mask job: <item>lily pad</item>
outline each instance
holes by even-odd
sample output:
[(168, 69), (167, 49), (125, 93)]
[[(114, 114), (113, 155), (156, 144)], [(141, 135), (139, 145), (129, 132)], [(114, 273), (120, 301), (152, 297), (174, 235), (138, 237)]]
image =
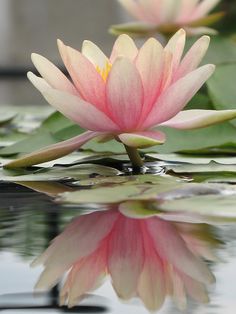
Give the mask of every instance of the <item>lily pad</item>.
[(219, 164), (215, 162), (211, 162), (208, 164), (189, 164), (169, 165), (165, 167), (169, 170), (175, 171), (173, 172), (177, 173), (212, 173), (221, 172), (236, 173), (236, 165), (220, 164)]
[[(197, 195), (231, 193), (236, 193), (235, 189), (226, 185), (209, 184), (187, 183), (179, 178), (160, 176), (144, 175), (142, 176), (117, 177), (117, 182), (110, 177), (110, 182), (105, 179), (105, 187), (103, 179), (101, 179), (103, 183), (98, 183), (91, 188), (63, 194), (62, 195), (59, 200), (63, 203), (81, 204), (92, 203), (105, 204), (120, 203), (126, 201), (145, 201), (149, 200), (162, 202), (168, 199), (175, 199)], [(88, 185), (88, 180), (84, 181), (81, 181), (81, 186)]]
[(7, 111), (0, 109), (0, 127), (4, 125), (9, 123), (10, 122), (16, 117), (17, 113), (13, 111), (14, 112), (8, 111)]
[[(211, 78), (207, 83), (209, 94), (213, 103), (215, 108), (219, 110), (232, 109), (236, 109), (236, 92), (235, 88), (236, 70), (236, 63), (230, 64), (218, 66), (217, 69)], [(236, 126), (236, 119), (231, 122)]]
[(196, 196), (189, 198), (174, 200), (167, 201), (160, 204), (159, 209), (164, 211), (187, 212), (191, 212), (203, 215), (218, 217), (232, 218), (236, 219), (236, 210), (235, 206), (236, 202), (236, 195), (228, 195), (227, 197), (220, 195), (206, 195), (204, 196)]
[(113, 176), (121, 174), (121, 172), (113, 168), (100, 165), (87, 164), (77, 165), (69, 167), (56, 167), (45, 169), (46, 168), (41, 169), (37, 169), (30, 171), (22, 170), (24, 171), (0, 170), (0, 181), (14, 182), (19, 181), (23, 182), (28, 181), (48, 181), (71, 180), (78, 180), (88, 178), (91, 176), (95, 176), (99, 175), (104, 176)]
[(148, 200), (152, 199), (156, 200), (158, 193), (169, 191), (175, 189), (180, 186), (184, 184), (181, 180), (173, 177), (165, 177), (149, 175), (138, 175), (136, 176), (127, 176), (117, 177), (117, 179), (112, 178), (93, 180), (95, 179), (83, 180), (80, 182), (81, 186), (86, 186), (93, 185), (93, 188), (89, 189), (85, 189), (74, 192), (62, 194), (60, 201), (63, 203), (71, 203), (75, 204), (88, 203), (97, 203), (104, 204), (117, 203), (122, 202), (126, 200)]
[(0, 149), (0, 156), (8, 156), (15, 155), (21, 153), (29, 153), (37, 149), (56, 143), (58, 141), (48, 132), (43, 130), (39, 132), (30, 136), (30, 141), (28, 137), (10, 146)]
[(212, 155), (207, 156), (199, 155), (181, 154), (174, 153), (170, 154), (147, 154), (147, 156), (158, 160), (171, 162), (178, 163), (187, 163), (199, 165), (204, 165), (208, 164), (213, 161), (219, 164), (226, 165), (236, 165), (236, 157), (227, 156), (221, 157), (216, 156)]

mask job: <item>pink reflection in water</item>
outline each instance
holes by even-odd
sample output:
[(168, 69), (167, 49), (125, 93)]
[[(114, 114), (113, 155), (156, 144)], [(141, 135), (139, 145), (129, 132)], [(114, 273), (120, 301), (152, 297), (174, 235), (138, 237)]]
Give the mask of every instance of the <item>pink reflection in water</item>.
[(214, 276), (202, 259), (214, 260), (214, 256), (210, 249), (211, 239), (203, 235), (208, 235), (206, 226), (202, 225), (170, 222), (155, 216), (141, 219), (129, 218), (119, 211), (119, 206), (105, 211), (95, 212), (75, 218), (60, 235), (55, 238), (47, 250), (33, 262), (33, 265), (43, 264), (45, 268), (39, 279), (36, 288), (49, 288), (56, 284), (63, 275), (67, 272), (66, 280), (61, 290), (60, 296), (61, 304), (67, 304), (74, 307), (84, 294), (99, 287), (107, 276), (111, 277), (113, 287), (120, 298), (126, 301), (136, 296), (142, 300), (147, 309), (152, 311), (160, 309), (168, 295), (172, 297), (180, 309), (185, 309), (188, 295), (197, 301), (203, 303), (208, 302), (208, 295), (206, 289), (207, 285), (214, 282)]

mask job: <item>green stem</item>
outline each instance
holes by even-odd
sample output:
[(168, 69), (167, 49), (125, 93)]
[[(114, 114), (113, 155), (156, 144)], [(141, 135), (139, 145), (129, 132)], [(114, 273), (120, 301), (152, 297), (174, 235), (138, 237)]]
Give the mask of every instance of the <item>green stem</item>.
[(124, 145), (127, 153), (129, 157), (132, 164), (133, 168), (139, 168), (143, 166), (143, 160), (141, 158), (137, 149), (129, 146)]

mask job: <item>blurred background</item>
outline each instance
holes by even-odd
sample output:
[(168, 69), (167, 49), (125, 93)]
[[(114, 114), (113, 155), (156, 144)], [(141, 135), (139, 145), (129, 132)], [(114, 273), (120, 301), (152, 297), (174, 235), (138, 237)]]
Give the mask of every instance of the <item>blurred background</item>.
[[(126, 21), (130, 21), (130, 17), (126, 16), (116, 0), (6, 0), (0, 0), (0, 45), (1, 49), (0, 58), (0, 106), (3, 104), (39, 104), (44, 102), (42, 98), (38, 93), (25, 78), (26, 72), (32, 68), (30, 57), (31, 52), (38, 52), (57, 64), (61, 64), (56, 44), (56, 39), (59, 38), (63, 40), (68, 44), (79, 49), (84, 39), (90, 39), (102, 47), (104, 51), (109, 52), (114, 41), (114, 37), (109, 35), (107, 31), (110, 25)], [(236, 32), (236, 26), (235, 20), (236, 16), (236, 0), (222, 0), (221, 4), (221, 8), (227, 12), (227, 18), (224, 19), (219, 26), (222, 32)]]
[(112, 45), (114, 38), (107, 31), (110, 25), (122, 21), (121, 14), (121, 10), (116, 0), (19, 0), (0, 0), (0, 45), (1, 49), (0, 56), (0, 107), (2, 103), (21, 104), (38, 104), (43, 102), (42, 98), (38, 93), (25, 78), (26, 71), (32, 67), (30, 56), (31, 52), (38, 52), (57, 64), (59, 64), (60, 60), (56, 43), (58, 37), (73, 47), (80, 49), (83, 39), (89, 39), (95, 42), (108, 52)]

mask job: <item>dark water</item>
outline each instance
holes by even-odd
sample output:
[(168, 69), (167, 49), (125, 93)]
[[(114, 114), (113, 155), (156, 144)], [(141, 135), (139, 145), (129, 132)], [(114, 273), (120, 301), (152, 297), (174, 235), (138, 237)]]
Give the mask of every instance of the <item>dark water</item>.
[[(118, 209), (114, 207), (101, 212), (90, 212), (86, 209), (86, 217), (83, 223), (88, 225), (85, 233), (70, 246), (70, 240), (74, 235), (74, 231), (63, 233), (66, 227), (79, 224), (85, 208), (64, 207), (55, 203), (50, 197), (19, 185), (13, 184), (1, 184), (0, 189), (0, 280), (0, 313), (58, 313), (62, 312), (85, 313), (148, 313), (148, 311), (137, 297), (128, 302), (119, 301), (108, 277), (97, 290), (88, 292), (82, 302), (70, 310), (66, 307), (58, 307), (58, 287), (44, 292), (34, 292), (34, 287), (43, 269), (42, 266), (31, 268), (29, 264), (47, 248), (51, 239), (62, 232), (64, 244), (58, 240), (58, 248), (64, 250), (60, 255), (62, 259), (72, 254), (69, 250), (76, 251), (91, 231), (95, 243), (100, 232), (95, 226), (99, 225), (98, 219), (110, 221), (108, 215), (117, 215)], [(209, 314), (234, 314), (236, 310), (236, 226), (232, 224), (209, 225), (202, 223), (191, 224), (182, 222), (173, 222), (158, 218), (159, 230), (166, 232), (175, 231), (178, 239), (179, 235), (191, 247), (194, 254), (196, 250), (200, 252), (202, 262), (205, 266), (215, 277), (215, 283), (206, 285), (210, 300), (208, 304), (200, 304), (189, 297), (184, 313)], [(158, 313), (181, 313), (172, 297), (166, 297), (165, 301)], [(123, 217), (119, 211), (119, 228), (126, 226), (131, 223), (134, 229), (148, 223), (147, 219), (137, 220), (133, 223), (131, 218)], [(165, 233), (165, 237), (170, 239), (169, 250), (176, 261), (181, 261), (183, 252), (178, 251), (178, 246), (168, 233)], [(124, 236), (128, 247), (130, 235), (120, 235), (117, 231), (112, 231), (114, 243), (118, 243)], [(132, 254), (136, 254), (137, 249), (131, 248)], [(144, 249), (150, 245), (144, 241)], [(60, 258), (56, 258), (56, 263), (60, 265)], [(89, 219), (94, 227), (89, 227)], [(177, 304), (183, 302), (177, 298)], [(152, 255), (146, 251), (148, 258)], [(70, 219), (74, 219), (72, 225)]]

